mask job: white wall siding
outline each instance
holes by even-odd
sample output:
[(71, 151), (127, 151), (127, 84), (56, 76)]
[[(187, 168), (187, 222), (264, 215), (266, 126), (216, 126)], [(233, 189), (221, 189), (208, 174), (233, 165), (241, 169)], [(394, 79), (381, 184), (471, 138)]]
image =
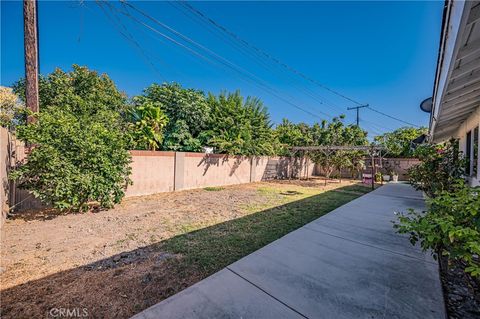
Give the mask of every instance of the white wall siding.
[[(469, 116), (467, 120), (464, 121), (458, 129), (456, 133), (455, 137), (459, 139), (459, 146), (462, 151), (466, 154), (466, 138), (467, 132), (472, 131), (472, 135), (476, 127), (480, 126), (480, 106), (478, 106), (474, 112)], [(471, 186), (480, 186), (480, 155), (477, 159), (477, 171), (476, 176), (469, 177), (469, 182)], [(478, 138), (480, 144), (480, 135)], [(480, 152), (480, 145), (478, 145), (479, 150)]]

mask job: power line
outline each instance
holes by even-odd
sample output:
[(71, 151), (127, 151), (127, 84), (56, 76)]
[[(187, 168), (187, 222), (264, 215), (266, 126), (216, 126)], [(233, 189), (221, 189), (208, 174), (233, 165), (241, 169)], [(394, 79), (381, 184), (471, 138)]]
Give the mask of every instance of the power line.
[[(126, 1), (122, 1), (122, 3), (127, 5), (147, 18), (157, 24), (165, 28), (181, 38), (185, 41), (196, 46), (198, 48), (206, 52), (222, 65), (231, 69), (243, 76), (246, 77), (255, 84), (272, 95), (290, 105), (310, 115), (321, 118), (321, 117), (314, 113), (301, 107), (279, 95), (274, 88), (271, 87), (262, 80), (252, 73), (240, 67), (204, 46), (200, 44), (179, 32), (149, 15)], [(181, 43), (169, 36), (161, 32), (133, 16), (130, 13), (123, 11), (116, 10), (118, 11), (134, 21), (142, 25), (178, 46), (179, 46), (200, 58), (210, 63), (214, 63), (214, 61), (193, 49)], [(318, 111), (328, 117), (332, 117), (330, 114), (320, 111)]]
[[(178, 10), (193, 20), (193, 18), (185, 12), (192, 13), (194, 17), (198, 18), (198, 22), (202, 23), (202, 25), (206, 25), (206, 30), (218, 36), (223, 40), (227, 40), (227, 43), (249, 58), (251, 58), (261, 66), (273, 73), (279, 71), (264, 61), (265, 56), (260, 54), (255, 50), (251, 50), (252, 48), (244, 44), (241, 39), (233, 37), (229, 34), (224, 32), (223, 29), (217, 27), (208, 21), (209, 17), (202, 17), (181, 2), (175, 1), (177, 2), (168, 2), (174, 7), (178, 9), (176, 5), (179, 5), (179, 7), (187, 10), (186, 12), (180, 9)], [(301, 86), (297, 86), (318, 102), (323, 105), (342, 110), (345, 108), (336, 105), (324, 97), (325, 96), (318, 95), (319, 97), (313, 96), (317, 93), (311, 90), (302, 83)], [(300, 82), (296, 74), (288, 73), (292, 80)], [(219, 32), (215, 34), (210, 27)], [(221, 37), (222, 34), (225, 37)]]
[[(201, 44), (197, 42), (149, 15), (126, 1), (121, 1), (122, 5), (126, 5), (150, 20), (189, 43), (209, 54), (216, 62), (200, 53), (190, 47), (183, 44), (134, 17), (130, 13), (123, 11), (119, 11), (115, 6), (114, 8), (119, 12), (161, 36), (163, 38), (188, 51), (192, 54), (212, 64), (218, 63), (222, 66), (231, 69), (242, 76), (248, 78), (247, 82), (252, 82), (277, 98), (298, 109), (310, 115), (318, 117), (318, 115), (297, 105), (281, 96), (277, 90), (271, 87), (264, 81), (254, 74), (228, 60)], [(221, 30), (225, 29), (225, 32), (238, 41), (247, 45), (263, 55), (274, 61), (281, 66), (310, 81), (348, 100), (357, 103), (360, 103), (338, 92), (332, 90), (299, 72), (278, 60), (264, 51), (248, 43), (207, 17), (202, 14), (202, 17), (213, 23)], [(368, 108), (380, 114), (409, 125), (417, 126), (377, 110), (370, 107)], [(313, 94), (314, 92), (305, 87), (304, 89), (310, 97), (317, 99)], [(331, 118), (330, 114), (320, 111), (321, 114)], [(183, 3), (188, 7), (199, 12), (187, 3)], [(137, 48), (141, 49), (139, 45), (133, 40)], [(129, 37), (124, 36), (131, 39), (134, 38), (128, 33)], [(327, 105), (321, 101), (317, 100), (320, 104)], [(126, 31), (126, 28), (123, 24), (122, 26)], [(111, 10), (110, 4), (108, 4)]]
[[(170, 5), (195, 22), (199, 22), (202, 26), (206, 26), (206, 30), (223, 40), (239, 52), (248, 58), (252, 59), (262, 67), (274, 74), (279, 71), (268, 64), (263, 60), (265, 57), (259, 54), (257, 51), (253, 50), (237, 39), (225, 33), (220, 29), (214, 26), (211, 30), (212, 24), (210, 23), (187, 7), (183, 6), (181, 2), (168, 2)], [(331, 108), (332, 110), (336, 108), (343, 111), (345, 109), (337, 105), (312, 90), (299, 81), (298, 76), (287, 72), (289, 78), (287, 79), (292, 86), (294, 86), (318, 103)], [(189, 15), (188, 13), (193, 14), (193, 17)], [(198, 20), (193, 19), (195, 16)]]
[[(208, 31), (222, 40), (226, 40), (226, 41), (231, 47), (240, 52), (245, 56), (251, 58), (261, 66), (271, 70), (271, 66), (265, 63), (263, 60), (255, 59), (255, 54), (250, 51), (245, 49), (245, 47), (241, 45), (233, 39), (227, 35), (215, 28), (211, 29), (212, 25), (211, 25), (203, 19), (183, 6), (179, 1), (167, 1), (167, 3), (180, 12), (188, 18), (192, 20), (193, 22), (201, 24), (202, 26), (206, 26), (206, 30)], [(187, 11), (184, 10), (187, 9)]]
[[(231, 37), (256, 51), (265, 57), (273, 61), (284, 68), (300, 76), (306, 80), (344, 99), (354, 103), (360, 106), (362, 103), (339, 92), (330, 88), (323, 84), (310, 77), (281, 61), (275, 57), (240, 37), (236, 34), (214, 20), (207, 16), (202, 12), (194, 7), (186, 1), (180, 1), (180, 3), (188, 9), (202, 18), (209, 23), (227, 34)], [(390, 118), (403, 123), (417, 127), (419, 126), (405, 121), (384, 112), (379, 111), (371, 107), (368, 108), (373, 111)]]
[(337, 91), (330, 88), (310, 77), (281, 61), (263, 50), (243, 39), (234, 33), (207, 16), (197, 9), (185, 1), (181, 1), (182, 4), (218, 28), (237, 40), (250, 47), (264, 56), (278, 64), (284, 68), (300, 76), (306, 80), (334, 94), (352, 102), (356, 104), (360, 105), (363, 104)]
[(373, 124), (374, 123), (370, 124), (366, 121), (361, 118), (360, 117), (360, 121), (361, 123), (366, 122), (364, 125), (364, 127), (367, 127), (369, 131), (370, 131), (374, 134), (372, 134), (373, 138), (375, 136), (382, 135), (383, 133), (376, 129)]
[(419, 128), (420, 126), (414, 124), (403, 120), (390, 115), (378, 110), (373, 108), (369, 106), (367, 106), (368, 109), (382, 115), (397, 121), (401, 122), (405, 124)]
[[(269, 66), (264, 63), (262, 59), (266, 58), (274, 62), (282, 67), (282, 70), (286, 70), (290, 71), (288, 74), (294, 75), (296, 80), (299, 72), (290, 72), (292, 68), (288, 66), (264, 51), (244, 40), (234, 33), (207, 16), (186, 2), (182, 1), (177, 1), (173, 2), (168, 2), (171, 6), (178, 9), (176, 4), (183, 8), (187, 9), (188, 11), (178, 10), (183, 14), (194, 21), (202, 24), (202, 26), (206, 26), (206, 30), (223, 40), (227, 39), (227, 43), (248, 57), (253, 57), (253, 60), (270, 71), (272, 70)], [(370, 128), (372, 125), (388, 131), (393, 129), (391, 128), (386, 128), (375, 124), (375, 123), (364, 120), (361, 121), (371, 123)], [(311, 95), (316, 93), (307, 87), (303, 90), (310, 96), (316, 98)], [(327, 104), (320, 101), (321, 104), (338, 108), (344, 109), (333, 103)], [(377, 136), (382, 134), (372, 127), (371, 129)], [(195, 17), (199, 20), (194, 20), (190, 15), (186, 13), (191, 13)], [(210, 28), (211, 27), (215, 30), (219, 32), (217, 33), (213, 32)], [(326, 100), (323, 96), (321, 98)], [(344, 98), (343, 94), (340, 95)]]
[[(134, 38), (128, 31), (126, 27), (121, 22), (114, 14), (108, 2), (104, 2), (108, 5), (113, 17), (117, 18), (116, 21), (109, 14), (103, 6), (101, 1), (96, 1), (96, 3), (107, 17), (107, 18), (117, 31), (138, 51), (144, 60), (152, 69), (155, 72), (162, 78), (162, 80), (166, 81), (165, 77), (161, 73), (155, 66), (153, 62), (151, 61), (146, 53), (139, 44)], [(120, 28), (119, 24), (124, 30), (123, 32)]]
[[(144, 22), (139, 20), (128, 13), (120, 11), (115, 7), (113, 7), (117, 13), (119, 12), (125, 15), (134, 21), (149, 29), (157, 34), (179, 46), (187, 50), (192, 54), (210, 63), (216, 63), (214, 61), (195, 50), (179, 42), (165, 34), (152, 27)], [(313, 116), (317, 117), (318, 115), (311, 112), (289, 101), (283, 97), (278, 95), (276, 92), (272, 92), (271, 88), (267, 86), (265, 89), (267, 92), (279, 99), (296, 108), (301, 110), (306, 113)], [(203, 51), (212, 52), (213, 58), (217, 58), (217, 64), (218, 62), (218, 58), (220, 58), (223, 66), (235, 67), (236, 65), (227, 60), (222, 57), (220, 57), (215, 53), (207, 48)], [(118, 17), (114, 13), (110, 4), (108, 4), (109, 8), (117, 20), (120, 21)], [(247, 71), (246, 71), (250, 77), (259, 78), (254, 75)], [(182, 35), (183, 39), (194, 41), (189, 38)], [(202, 45), (195, 42), (197, 47), (204, 48)], [(173, 28), (168, 27), (167, 30), (173, 30)], [(127, 28), (122, 24), (123, 29)], [(127, 32), (130, 36), (132, 35), (128, 32)], [(238, 70), (234, 70), (238, 72)], [(243, 70), (242, 68), (239, 69)]]
[(392, 129), (378, 124), (371, 121), (366, 120), (360, 117), (360, 122), (364, 122), (369, 124), (369, 125), (373, 127), (377, 130), (383, 132), (387, 132), (392, 130)]

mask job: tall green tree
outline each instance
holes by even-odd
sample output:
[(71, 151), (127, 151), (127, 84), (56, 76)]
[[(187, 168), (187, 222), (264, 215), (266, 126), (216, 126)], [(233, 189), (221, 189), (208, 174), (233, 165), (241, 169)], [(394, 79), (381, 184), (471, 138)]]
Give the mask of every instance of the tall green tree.
[(387, 149), (387, 156), (396, 157), (414, 157), (414, 150), (411, 146), (411, 142), (416, 138), (422, 135), (427, 133), (427, 128), (402, 127), (392, 132), (388, 132), (384, 134), (375, 137), (375, 142), (384, 145)]
[(312, 126), (313, 143), (316, 145), (325, 145), (353, 146), (366, 145), (368, 144), (367, 137), (367, 132), (355, 125), (345, 125), (344, 120), (345, 116), (343, 114), (338, 117), (334, 117), (330, 122), (323, 120), (320, 124), (316, 123)]
[[(28, 190), (43, 201), (61, 209), (83, 210), (88, 208), (89, 203), (96, 202), (102, 207), (109, 207), (121, 200), (126, 186), (129, 182), (130, 158), (124, 133), (125, 125), (121, 116), (127, 107), (125, 95), (119, 92), (110, 78), (106, 74), (100, 75), (83, 67), (73, 65), (73, 71), (67, 72), (57, 69), (47, 76), (40, 77), (40, 112), (31, 115), (37, 119), (32, 123), (17, 126), (18, 137), (32, 147), (26, 161), (13, 172), (12, 177), (18, 181), (19, 186)], [(14, 85), (14, 91), (24, 98), (25, 81), (21, 80)]]
[(308, 124), (304, 123), (300, 123), (296, 124), (284, 118), (281, 124), (277, 125), (274, 131), (275, 136), (279, 143), (278, 155), (285, 156), (290, 156), (294, 153), (289, 149), (294, 146), (309, 146), (313, 144), (312, 128)]
[[(355, 125), (345, 125), (343, 121), (346, 116), (342, 115), (334, 118), (329, 122), (325, 120), (318, 124), (312, 126), (313, 145), (328, 146), (360, 146), (368, 144), (367, 137), (367, 132)], [(362, 166), (361, 164), (363, 156), (362, 152), (356, 151), (343, 150), (330, 152), (318, 151), (308, 152), (313, 161), (321, 165), (328, 178), (335, 169), (340, 170), (344, 168), (355, 170)]]
[(209, 146), (215, 147), (216, 152), (223, 153), (241, 155), (270, 155), (275, 153), (276, 145), (270, 121), (270, 117), (267, 109), (258, 98), (250, 97), (243, 99), (239, 91), (232, 93), (222, 93), (217, 96), (209, 94), (208, 99), (208, 103), (211, 109), (211, 115), (209, 124), (204, 136)]
[(201, 151), (204, 141), (201, 134), (207, 127), (209, 120), (210, 109), (203, 92), (198, 90), (182, 88), (179, 84), (175, 83), (169, 84), (165, 83), (161, 85), (153, 84), (144, 90), (143, 96), (149, 100), (158, 104), (169, 120), (165, 127), (162, 147), (164, 150), (183, 151), (189, 151), (194, 152)]
[(160, 104), (142, 96), (134, 97), (132, 106), (127, 113), (128, 129), (128, 134), (130, 138), (130, 145), (132, 149), (138, 149), (155, 150), (161, 147), (163, 140), (163, 131), (168, 122), (168, 119), (162, 110)]

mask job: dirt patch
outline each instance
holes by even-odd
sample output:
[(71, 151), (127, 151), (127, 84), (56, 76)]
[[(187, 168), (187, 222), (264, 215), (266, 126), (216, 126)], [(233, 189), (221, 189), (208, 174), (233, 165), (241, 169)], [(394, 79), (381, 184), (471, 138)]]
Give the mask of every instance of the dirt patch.
[[(286, 182), (274, 182), (239, 185), (213, 191), (201, 189), (133, 198), (126, 200), (112, 210), (80, 214), (60, 214), (54, 211), (30, 212), (17, 215), (5, 223), (2, 230), (1, 251), (1, 280), (2, 318), (39, 317), (49, 317), (52, 308), (75, 309), (88, 312), (89, 317), (108, 318), (126, 318), (158, 302), (198, 281), (222, 265), (220, 260), (214, 267), (204, 266), (212, 264), (212, 256), (202, 261), (203, 256), (182, 253), (182, 249), (188, 252), (188, 235), (206, 236), (223, 232), (220, 240), (225, 240), (224, 234), (234, 228), (228, 221), (238, 220), (248, 227), (249, 221), (245, 217), (273, 207), (311, 198), (330, 190), (348, 187), (356, 194), (365, 188), (346, 181), (324, 185), (322, 180), (290, 183)], [(331, 192), (334, 196), (319, 198), (305, 207), (318, 208), (321, 202), (330, 203), (321, 208), (326, 211), (342, 203), (337, 200), (348, 201), (359, 195)], [(250, 249), (256, 249), (265, 243), (259, 240), (257, 245), (237, 250), (235, 256), (241, 257)], [(238, 238), (228, 238), (236, 241), (251, 240), (251, 238), (242, 238), (243, 231), (236, 229)], [(197, 230), (212, 229), (204, 235)], [(224, 249), (212, 245), (209, 249)], [(231, 251), (226, 250), (224, 254), (231, 255)], [(297, 223), (304, 223), (300, 218)]]

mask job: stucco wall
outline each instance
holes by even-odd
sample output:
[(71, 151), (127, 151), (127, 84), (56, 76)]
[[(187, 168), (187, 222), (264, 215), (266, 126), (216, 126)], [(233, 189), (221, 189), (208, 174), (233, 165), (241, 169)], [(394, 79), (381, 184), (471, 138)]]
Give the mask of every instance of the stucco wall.
[(132, 171), (131, 178), (133, 182), (133, 185), (129, 185), (126, 192), (126, 197), (146, 195), (162, 192), (174, 191), (175, 152), (144, 151), (131, 151), (132, 157), (132, 161), (131, 165)]
[[(390, 174), (393, 169), (398, 175), (400, 181), (404, 181), (408, 180), (407, 170), (411, 167), (420, 163), (419, 159), (413, 158), (382, 158), (381, 167), (379, 164), (378, 157), (375, 161), (376, 165), (376, 171), (385, 174)], [(341, 175), (342, 178), (349, 178), (356, 177), (353, 171), (347, 170), (342, 170)], [(368, 157), (365, 161), (367, 166), (362, 173), (371, 174), (371, 161)], [(318, 175), (325, 175), (321, 167), (317, 165), (317, 171), (316, 169)], [(340, 174), (335, 170), (331, 176), (335, 176)]]
[(256, 173), (258, 180), (282, 179), (291, 178), (305, 178), (310, 177), (316, 174), (316, 165), (310, 160), (306, 158), (291, 157), (263, 157), (263, 162), (261, 162), (261, 167), (257, 169)]
[(382, 166), (379, 171), (384, 174), (390, 174), (392, 170), (398, 174), (399, 180), (403, 181), (408, 180), (408, 176), (407, 172), (409, 168), (420, 163), (419, 159), (413, 158), (382, 158)]
[[(467, 120), (463, 122), (456, 132), (455, 137), (459, 139), (459, 144), (460, 150), (466, 153), (466, 135), (468, 131), (472, 130), (472, 135), (474, 128), (480, 125), (480, 105), (467, 119)], [(477, 175), (469, 177), (469, 182), (471, 186), (480, 186), (480, 155), (477, 161)], [(480, 148), (480, 144), (478, 147)], [(479, 139), (480, 142), (480, 136)]]
[(252, 160), (252, 165), (251, 180), (252, 182), (256, 182), (260, 181), (264, 178), (264, 174), (267, 166), (270, 160), (270, 158), (265, 156), (260, 156), (262, 157), (253, 157)]
[(249, 157), (239, 156), (229, 156), (218, 154), (185, 153), (184, 166), (184, 174), (183, 189), (201, 188), (211, 186), (218, 186), (248, 183), (250, 182), (250, 168), (251, 162)]
[(310, 160), (306, 170), (306, 160), (298, 158), (293, 160), (289, 158), (260, 156), (261, 157), (231, 156), (220, 154), (212, 154), (181, 152), (175, 152), (131, 151), (132, 157), (132, 173), (131, 178), (134, 183), (127, 188), (126, 197), (145, 195), (169, 191), (240, 184), (271, 179), (279, 179), (291, 177), (296, 178), (305, 178), (308, 171), (308, 176), (313, 176), (316, 166)]
[[(131, 151), (132, 157), (131, 165), (132, 171), (131, 178), (134, 184), (127, 186), (126, 197), (140, 196), (158, 193), (214, 186), (223, 186), (253, 182), (272, 179), (304, 178), (316, 175), (317, 167), (312, 161), (305, 158), (273, 157), (262, 156), (258, 157), (230, 156), (219, 154), (213, 154), (178, 152), (146, 151)], [(41, 203), (24, 190), (14, 189), (14, 201), (16, 210), (20, 211), (42, 207)], [(394, 168), (400, 175), (400, 180), (405, 178), (404, 172), (409, 167), (419, 162), (414, 159), (384, 159), (384, 170)], [(24, 158), (24, 151), (22, 145), (17, 145), (17, 155), (18, 159)], [(2, 204), (6, 200), (3, 192), (2, 197)], [(0, 167), (4, 168), (5, 164), (2, 162)], [(7, 148), (2, 145), (2, 152)], [(351, 173), (345, 172), (346, 176)]]
[[(309, 160), (302, 158), (274, 157), (261, 156), (259, 157), (231, 156), (220, 154), (213, 154), (178, 152), (146, 151), (131, 151), (132, 159), (131, 167), (132, 171), (130, 177), (134, 184), (127, 186), (126, 197), (140, 196), (158, 193), (214, 186), (222, 186), (247, 183), (271, 179), (298, 178), (303, 178), (314, 175), (315, 169), (315, 164)], [(42, 204), (26, 191), (13, 187), (15, 208), (18, 211), (41, 208)], [(17, 158), (21, 159), (25, 158), (23, 145), (17, 145)]]

